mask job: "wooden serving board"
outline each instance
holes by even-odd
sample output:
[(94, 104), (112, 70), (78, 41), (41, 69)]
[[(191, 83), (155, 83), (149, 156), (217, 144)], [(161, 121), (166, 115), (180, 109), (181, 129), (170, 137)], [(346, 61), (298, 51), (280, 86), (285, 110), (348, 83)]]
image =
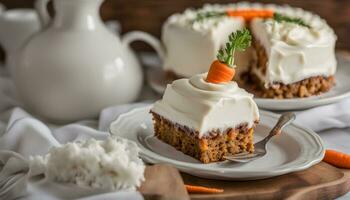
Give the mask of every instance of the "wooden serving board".
[(323, 200), (334, 199), (343, 195), (350, 191), (350, 170), (343, 169), (339, 169), (323, 162), (322, 162), (306, 170), (267, 179), (251, 181), (242, 181), (238, 182), (232, 181), (223, 181), (204, 179), (185, 174), (181, 174), (185, 183), (209, 187), (223, 188), (225, 193), (217, 194), (191, 194), (191, 199), (225, 199), (236, 200), (234, 199), (245, 200), (251, 199), (258, 200), (277, 199), (300, 200)]
[(177, 169), (169, 165), (158, 164), (151, 166), (147, 166), (145, 172), (145, 182), (140, 186), (139, 190), (146, 200), (170, 200), (174, 199), (179, 200), (189, 200), (190, 198), (187, 192), (180, 174)]

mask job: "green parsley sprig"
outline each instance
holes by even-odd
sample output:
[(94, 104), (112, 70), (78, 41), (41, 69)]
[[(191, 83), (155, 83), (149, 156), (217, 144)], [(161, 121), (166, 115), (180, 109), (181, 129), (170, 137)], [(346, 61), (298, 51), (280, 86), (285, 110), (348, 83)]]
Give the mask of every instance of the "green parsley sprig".
[(194, 22), (200, 22), (210, 18), (216, 18), (221, 17), (226, 15), (226, 13), (224, 12), (208, 11), (206, 12), (201, 12), (197, 13), (196, 18), (195, 17)]
[(236, 32), (231, 33), (229, 36), (229, 40), (226, 44), (225, 48), (222, 48), (218, 51), (217, 58), (220, 62), (224, 63), (230, 67), (234, 67), (234, 55), (235, 51), (243, 51), (251, 45), (252, 36), (251, 35), (248, 29), (244, 28), (243, 30), (239, 30)]
[(311, 28), (311, 26), (304, 22), (301, 18), (291, 17), (284, 15), (283, 15), (279, 13), (274, 13), (274, 17), (273, 17), (275, 21), (280, 22), (278, 23), (285, 22), (297, 24), (301, 26), (308, 27), (306, 28)]

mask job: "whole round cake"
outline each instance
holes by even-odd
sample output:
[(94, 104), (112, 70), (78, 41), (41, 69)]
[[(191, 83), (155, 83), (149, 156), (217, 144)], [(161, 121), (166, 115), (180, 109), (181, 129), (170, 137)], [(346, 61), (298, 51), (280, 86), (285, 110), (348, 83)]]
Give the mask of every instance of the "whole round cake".
[(220, 5), (206, 5), (202, 8), (195, 10), (191, 9), (170, 16), (163, 27), (162, 39), (167, 52), (164, 63), (164, 69), (175, 78), (187, 77), (207, 71), (207, 67), (216, 56), (217, 52), (227, 41), (227, 36), (232, 32), (246, 28), (251, 30), (253, 37), (253, 46), (246, 51), (236, 53), (237, 61), (237, 70), (241, 79), (237, 80), (241, 86), (261, 97), (272, 98), (285, 98), (306, 97), (319, 94), (330, 90), (335, 83), (334, 75), (336, 71), (335, 47), (336, 35), (326, 22), (317, 15), (299, 8), (269, 4), (251, 3), (243, 3)]

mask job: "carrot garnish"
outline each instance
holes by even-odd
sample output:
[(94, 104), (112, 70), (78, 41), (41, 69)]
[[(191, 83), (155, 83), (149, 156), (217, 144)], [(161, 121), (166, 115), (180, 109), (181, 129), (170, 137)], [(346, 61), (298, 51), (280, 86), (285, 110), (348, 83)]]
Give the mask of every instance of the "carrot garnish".
[(249, 21), (253, 19), (254, 18), (271, 18), (274, 16), (274, 12), (273, 10), (261, 9), (243, 9), (241, 10), (227, 10), (226, 12), (227, 16), (236, 17), (242, 17), (247, 21)]
[(228, 9), (230, 10), (222, 11), (215, 11), (199, 12), (196, 17), (194, 21), (202, 21), (206, 19), (213, 18), (217, 18), (225, 16), (234, 17), (243, 17), (246, 21), (250, 21), (254, 18), (273, 18), (275, 13), (273, 10), (267, 9), (234, 9)]
[(255, 18), (265, 18), (263, 19), (271, 18), (275, 21), (279, 23), (284, 22), (297, 24), (304, 27), (311, 28), (311, 26), (305, 22), (302, 18), (295, 17), (291, 17), (286, 15), (281, 14), (269, 9), (228, 9), (230, 10), (222, 11), (214, 11), (198, 12), (196, 18), (192, 21), (194, 22), (198, 22), (203, 21), (207, 19), (214, 18), (218, 18), (226, 16), (233, 17), (241, 17), (246, 21), (250, 21)]
[(218, 83), (227, 82), (232, 80), (235, 74), (235, 69), (227, 66), (226, 64), (219, 61), (220, 60), (215, 60), (211, 65), (206, 80), (208, 82), (217, 84)]
[(185, 185), (186, 189), (187, 189), (188, 193), (195, 193), (210, 194), (221, 193), (225, 191), (223, 189), (213, 188), (205, 187), (201, 186), (189, 185)]
[(345, 153), (340, 152), (333, 150), (326, 150), (325, 156), (323, 160), (324, 161), (334, 166), (341, 168), (350, 168), (350, 155)]
[(226, 44), (225, 48), (223, 48), (218, 51), (217, 58), (211, 65), (209, 71), (207, 75), (206, 81), (210, 83), (216, 83), (214, 84), (228, 82), (232, 80), (235, 74), (234, 63), (234, 55), (235, 51), (243, 51), (250, 46), (251, 41), (252, 37), (248, 29), (244, 29), (233, 33), (229, 36), (229, 40)]

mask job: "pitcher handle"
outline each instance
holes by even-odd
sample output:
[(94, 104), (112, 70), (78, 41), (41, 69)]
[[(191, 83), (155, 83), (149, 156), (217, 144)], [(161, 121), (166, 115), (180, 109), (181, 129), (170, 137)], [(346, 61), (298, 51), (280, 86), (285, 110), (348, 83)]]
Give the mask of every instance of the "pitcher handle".
[(47, 6), (50, 1), (51, 0), (36, 0), (35, 3), (35, 9), (37, 10), (41, 23), (42, 27), (45, 27), (50, 23), (51, 19), (51, 18), (48, 12)]
[(140, 41), (146, 42), (148, 44), (155, 50), (162, 61), (164, 60), (165, 51), (163, 46), (159, 40), (153, 36), (147, 33), (140, 31), (133, 31), (126, 34), (122, 37), (122, 43), (128, 46), (131, 42), (139, 40)]

